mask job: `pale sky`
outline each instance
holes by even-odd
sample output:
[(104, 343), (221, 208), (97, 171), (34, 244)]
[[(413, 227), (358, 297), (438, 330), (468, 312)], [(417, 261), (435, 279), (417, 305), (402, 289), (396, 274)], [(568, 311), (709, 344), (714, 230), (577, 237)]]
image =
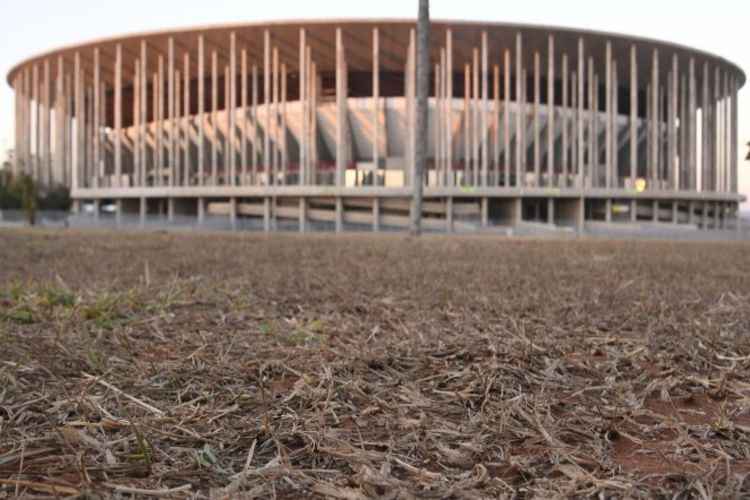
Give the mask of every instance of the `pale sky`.
[[(0, 160), (4, 159), (6, 150), (13, 146), (13, 107), (12, 92), (5, 81), (7, 73), (14, 64), (32, 55), (61, 46), (128, 33), (203, 25), (282, 19), (416, 17), (417, 0), (379, 0), (375, 1), (337, 0), (254, 0), (129, 0), (122, 2), (82, 0), (28, 0), (24, 1), (4, 1), (0, 9), (0, 147)], [(750, 72), (750, 50), (747, 43), (750, 15), (750, 2), (745, 0), (631, 0), (620, 2), (594, 0), (431, 0), (432, 18), (527, 23), (589, 29), (648, 37), (678, 43), (720, 55), (739, 65), (746, 73)], [(740, 93), (740, 192), (750, 196), (750, 166), (743, 160), (748, 148), (743, 145), (750, 140), (750, 93), (746, 86)]]

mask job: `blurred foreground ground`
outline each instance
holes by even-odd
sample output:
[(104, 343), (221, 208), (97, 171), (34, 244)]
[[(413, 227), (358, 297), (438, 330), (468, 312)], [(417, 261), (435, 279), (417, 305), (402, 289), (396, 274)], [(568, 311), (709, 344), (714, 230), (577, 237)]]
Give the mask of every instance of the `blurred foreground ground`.
[(750, 494), (750, 243), (516, 239), (479, 237), (332, 236), (133, 233), (5, 230), (0, 231), (0, 498), (22, 496), (281, 498), (475, 498), (581, 496), (650, 497), (683, 493), (683, 498), (734, 498)]

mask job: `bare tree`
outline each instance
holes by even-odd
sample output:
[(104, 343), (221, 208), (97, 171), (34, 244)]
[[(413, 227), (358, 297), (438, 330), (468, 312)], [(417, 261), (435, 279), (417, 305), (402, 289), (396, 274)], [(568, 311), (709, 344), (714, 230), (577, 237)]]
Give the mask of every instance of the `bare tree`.
[(429, 0), (419, 0), (419, 10), (417, 30), (417, 59), (416, 63), (417, 95), (415, 162), (413, 185), (413, 197), (411, 211), (411, 236), (421, 236), (422, 203), (424, 176), (426, 164), (428, 133), (428, 105), (430, 53), (430, 25)]

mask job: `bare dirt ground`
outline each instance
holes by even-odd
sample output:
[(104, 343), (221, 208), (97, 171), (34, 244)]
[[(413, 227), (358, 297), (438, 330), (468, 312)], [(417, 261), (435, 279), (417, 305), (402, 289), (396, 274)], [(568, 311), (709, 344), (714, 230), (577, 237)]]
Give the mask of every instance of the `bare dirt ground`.
[(0, 497), (341, 498), (520, 498), (593, 497), (737, 498), (750, 495), (750, 247), (740, 243), (553, 241), (431, 237), (416, 241), (400, 236), (299, 236), (137, 234), (0, 231)]

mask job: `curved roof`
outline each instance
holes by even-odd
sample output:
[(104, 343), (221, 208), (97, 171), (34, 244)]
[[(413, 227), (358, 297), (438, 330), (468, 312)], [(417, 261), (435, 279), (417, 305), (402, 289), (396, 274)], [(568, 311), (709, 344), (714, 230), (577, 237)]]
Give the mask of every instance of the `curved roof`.
[[(410, 28), (415, 27), (415, 21), (404, 19), (334, 19), (330, 20), (300, 20), (218, 25), (139, 33), (96, 40), (60, 48), (31, 57), (14, 66), (6, 77), (10, 85), (20, 68), (50, 59), (54, 63), (61, 56), (66, 65), (71, 65), (76, 52), (80, 52), (84, 72), (90, 73), (93, 66), (93, 48), (99, 48), (104, 62), (103, 78), (110, 82), (114, 74), (108, 68), (113, 64), (115, 47), (121, 43), (123, 48), (123, 75), (125, 82), (132, 75), (134, 63), (140, 53), (141, 42), (145, 41), (149, 50), (149, 70), (156, 68), (158, 58), (151, 54), (167, 55), (168, 40), (173, 37), (178, 59), (186, 52), (197, 54), (197, 36), (203, 35), (206, 42), (207, 55), (216, 50), (224, 61), (229, 48), (229, 33), (236, 32), (238, 49), (247, 49), (251, 64), (263, 65), (263, 32), (269, 28), (273, 42), (279, 49), (280, 58), (294, 73), (299, 63), (299, 29), (305, 28), (312, 55), (320, 71), (333, 71), (335, 67), (335, 32), (340, 26), (345, 40), (347, 63), (351, 70), (371, 71), (372, 61), (371, 29), (378, 27), (380, 32), (380, 58), (382, 71), (401, 70), (405, 67)], [(637, 45), (640, 84), (650, 82), (651, 59), (654, 50), (659, 50), (661, 79), (671, 70), (673, 54), (682, 66), (693, 57), (699, 72), (705, 62), (712, 68), (718, 66), (738, 78), (738, 86), (744, 86), (746, 74), (735, 64), (717, 55), (674, 43), (627, 35), (552, 26), (443, 20), (432, 20), (432, 58), (439, 61), (440, 50), (445, 44), (447, 29), (453, 30), (454, 68), (458, 70), (472, 59), (473, 49), (481, 45), (481, 31), (487, 31), (490, 50), (490, 65), (500, 64), (500, 50), (510, 49), (515, 67), (515, 35), (521, 32), (523, 39), (525, 67), (532, 68), (534, 51), (539, 51), (545, 58), (541, 73), (546, 73), (546, 58), (549, 34), (554, 35), (556, 57), (567, 53), (573, 70), (577, 67), (578, 40), (583, 37), (587, 57), (593, 56), (596, 67), (603, 67), (606, 42), (611, 41), (613, 58), (625, 68), (629, 66), (631, 45)], [(197, 73), (197, 65), (193, 63), (191, 73)], [(56, 72), (56, 64), (52, 64), (52, 78)]]

